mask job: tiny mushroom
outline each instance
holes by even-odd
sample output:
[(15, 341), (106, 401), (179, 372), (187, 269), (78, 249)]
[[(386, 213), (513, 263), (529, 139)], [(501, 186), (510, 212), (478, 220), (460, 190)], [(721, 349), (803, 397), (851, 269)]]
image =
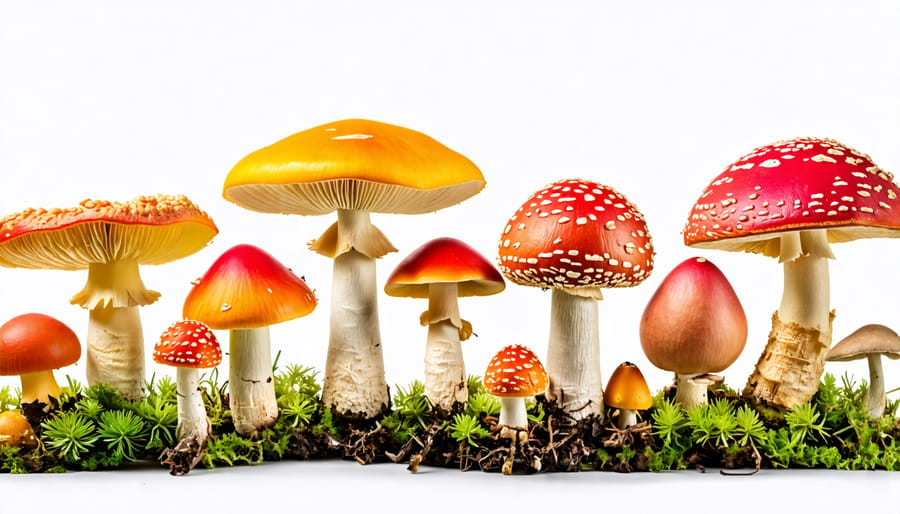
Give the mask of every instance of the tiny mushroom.
[(316, 298), (304, 280), (260, 248), (243, 243), (225, 251), (195, 283), (184, 302), (182, 317), (202, 322), (213, 329), (230, 330), (229, 355), (229, 399), (235, 430), (242, 435), (249, 436), (275, 423), (278, 415), (272, 372), (271, 346), (268, 326), (307, 315), (316, 307)]
[(653, 267), (653, 250), (651, 238), (642, 214), (621, 194), (610, 187), (586, 180), (560, 180), (538, 191), (522, 204), (509, 220), (501, 236), (498, 253), (499, 266), (504, 276), (515, 283), (552, 290), (550, 332), (546, 367), (551, 381), (546, 395), (575, 420), (603, 413), (603, 396), (600, 370), (598, 313), (597, 300), (601, 299), (601, 288), (632, 287), (646, 280)]
[(328, 123), (297, 133), (248, 155), (235, 165), (225, 180), (223, 196), (228, 200), (252, 211), (304, 215), (321, 215), (336, 211), (338, 220), (310, 245), (310, 249), (333, 260), (333, 279), (329, 344), (324, 373), (322, 399), (338, 416), (357, 419), (373, 419), (389, 411), (390, 399), (384, 368), (377, 304), (376, 259), (396, 250), (382, 232), (370, 222), (370, 212), (410, 214), (428, 213), (457, 204), (481, 191), (486, 183), (480, 170), (467, 158), (424, 134), (407, 128), (365, 119), (349, 119)]
[(104, 383), (113, 387), (129, 399), (143, 396), (146, 377), (143, 335), (138, 307), (156, 302), (161, 293), (145, 288), (139, 273), (139, 265), (165, 263), (185, 257), (202, 249), (219, 232), (212, 220), (184, 196), (155, 195), (138, 197), (126, 202), (84, 200), (77, 207), (64, 209), (29, 209), (0, 219), (0, 266), (36, 269), (88, 270), (87, 284), (69, 301), (90, 311), (88, 332), (86, 372), (88, 384)]
[(494, 266), (469, 245), (457, 239), (445, 237), (431, 240), (414, 251), (397, 266), (386, 282), (385, 291), (389, 296), (400, 297), (428, 298), (428, 308), (420, 318), (421, 325), (428, 326), (428, 331), (425, 355), (425, 394), (433, 406), (447, 413), (454, 411), (465, 405), (468, 397), (467, 378), (465, 371), (461, 342), (471, 336), (472, 325), (460, 318), (457, 297), (494, 295), (505, 289), (504, 280)]
[(0, 375), (9, 376), (19, 374), (22, 386), (21, 395), (22, 404), (37, 401), (50, 405), (52, 398), (59, 399), (60, 389), (53, 375), (53, 370), (77, 362), (81, 354), (81, 346), (77, 336), (67, 325), (50, 316), (38, 313), (29, 313), (14, 317), (0, 327)]
[(741, 303), (724, 274), (713, 263), (702, 257), (695, 257), (684, 261), (673, 269), (663, 280), (647, 304), (640, 322), (640, 337), (642, 349), (650, 362), (661, 369), (676, 372), (676, 401), (686, 409), (708, 403), (707, 386), (711, 383), (712, 373), (724, 370), (738, 358), (745, 345), (748, 331), (747, 320)]
[(900, 358), (900, 336), (893, 330), (883, 325), (877, 324), (870, 324), (861, 327), (843, 339), (832, 347), (826, 357), (826, 361), (848, 361), (865, 358), (868, 364), (870, 379), (866, 400), (866, 407), (870, 417), (875, 420), (884, 414), (886, 403), (881, 357), (884, 356), (894, 360)]
[(176, 367), (176, 385), (178, 412), (178, 422), (175, 436), (180, 440), (191, 438), (197, 440), (198, 446), (202, 448), (210, 432), (210, 426), (200, 388), (198, 370), (217, 366), (222, 361), (222, 353), (218, 340), (210, 329), (203, 323), (192, 320), (181, 320), (169, 326), (159, 339), (154, 348), (153, 359), (156, 363)]
[(615, 369), (607, 384), (604, 394), (605, 406), (620, 409), (616, 427), (623, 430), (637, 423), (637, 415), (636, 411), (649, 409), (653, 402), (651, 393), (644, 377), (637, 366), (630, 362), (624, 362)]
[(889, 173), (879, 168), (867, 155), (831, 139), (805, 137), (781, 141), (757, 148), (730, 165), (707, 186), (693, 207), (683, 232), (685, 244), (697, 248), (760, 253), (778, 259), (783, 264), (784, 286), (780, 307), (774, 315), (768, 342), (744, 390), (744, 395), (756, 401), (779, 407), (788, 408), (808, 402), (817, 391), (832, 337), (828, 262), (833, 256), (829, 243), (876, 237), (900, 237), (900, 190)]
[(23, 415), (17, 411), (12, 410), (8, 411), (0, 412), (0, 446), (12, 447), (31, 448), (38, 446), (39, 442), (31, 425)]
[(484, 375), (483, 382), (487, 393), (501, 398), (501, 408), (498, 423), (501, 428), (500, 436), (516, 440), (522, 437), (519, 433), (527, 430), (528, 422), (525, 398), (544, 393), (548, 385), (548, 376), (543, 366), (535, 354), (527, 347), (520, 345), (508, 345), (500, 350), (492, 359), (488, 365)]

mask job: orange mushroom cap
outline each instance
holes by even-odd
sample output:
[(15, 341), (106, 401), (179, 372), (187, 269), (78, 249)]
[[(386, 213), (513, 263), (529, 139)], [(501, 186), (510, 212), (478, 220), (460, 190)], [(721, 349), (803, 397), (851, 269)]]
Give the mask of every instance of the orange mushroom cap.
[(501, 275), (490, 262), (469, 245), (457, 239), (446, 237), (432, 240), (419, 247), (399, 263), (387, 280), (384, 291), (390, 296), (399, 297), (429, 298), (429, 283), (457, 283), (457, 296), (484, 296), (496, 294), (504, 290), (505, 283)]
[(523, 397), (532, 396), (543, 393), (548, 386), (549, 378), (543, 366), (535, 354), (527, 347), (520, 345), (508, 345), (500, 350), (490, 362), (486, 370), (483, 380), (486, 391), (490, 394), (500, 397)]
[(73, 364), (81, 357), (81, 347), (77, 335), (65, 324), (50, 316), (38, 313), (29, 313), (14, 317), (0, 327), (0, 375), (8, 376), (52, 370)]
[(222, 352), (218, 340), (209, 327), (200, 322), (192, 320), (181, 320), (171, 325), (160, 337), (154, 348), (153, 357), (154, 361), (160, 364), (188, 368), (209, 368), (217, 366), (222, 361)]
[(183, 318), (201, 321), (213, 329), (243, 329), (263, 327), (307, 315), (316, 307), (316, 298), (304, 280), (296, 275), (272, 256), (258, 247), (244, 244), (235, 246), (222, 254), (196, 283), (187, 296), (183, 308)]
[(28, 447), (37, 446), (38, 442), (33, 429), (31, 425), (23, 415), (17, 411), (5, 411), (0, 413), (0, 446), (15, 447)]
[(624, 362), (615, 369), (607, 384), (604, 394), (604, 401), (606, 405), (616, 408), (632, 410), (644, 410), (652, 407), (652, 396), (645, 379), (637, 366), (629, 362)]

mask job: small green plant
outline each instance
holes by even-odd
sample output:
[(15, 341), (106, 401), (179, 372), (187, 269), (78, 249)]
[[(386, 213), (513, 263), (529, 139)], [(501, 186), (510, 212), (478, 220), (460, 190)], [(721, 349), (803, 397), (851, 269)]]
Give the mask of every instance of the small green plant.
[(474, 394), (470, 394), (466, 410), (467, 413), (477, 417), (490, 416), (499, 417), (501, 405), (500, 400), (495, 396), (483, 391), (481, 391)]
[(472, 446), (479, 446), (478, 439), (489, 437), (490, 433), (474, 416), (462, 413), (454, 416), (452, 422), (449, 426), (451, 436), (457, 441), (461, 443), (466, 443)]
[(128, 461), (134, 461), (137, 457), (137, 451), (143, 448), (143, 444), (147, 437), (145, 425), (142, 420), (130, 411), (116, 410), (102, 412), (98, 425), (98, 434), (109, 450), (113, 459), (122, 459)]
[(60, 413), (55, 417), (42, 425), (45, 444), (56, 453), (58, 457), (68, 465), (76, 465), (80, 459), (91, 451), (99, 438), (94, 423), (79, 413), (70, 411)]

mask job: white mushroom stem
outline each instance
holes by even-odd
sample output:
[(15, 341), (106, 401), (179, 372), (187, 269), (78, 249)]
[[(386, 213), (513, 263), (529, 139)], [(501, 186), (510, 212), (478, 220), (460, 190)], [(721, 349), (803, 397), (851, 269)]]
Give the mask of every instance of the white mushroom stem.
[(229, 364), (229, 390), (230, 408), (236, 432), (245, 436), (252, 436), (258, 431), (274, 424), (278, 416), (278, 408), (275, 395), (269, 332), (268, 326), (250, 329), (232, 329), (230, 333)]
[(616, 426), (621, 430), (623, 430), (629, 427), (637, 424), (637, 411), (630, 409), (621, 409), (620, 408)]
[(142, 325), (138, 307), (98, 307), (90, 310), (87, 341), (86, 360), (86, 375), (89, 386), (100, 383), (106, 384), (114, 388), (127, 398), (137, 399), (143, 396), (145, 391), (145, 362)]
[(501, 428), (500, 437), (511, 439), (515, 441), (524, 440), (526, 436), (522, 433), (528, 429), (527, 407), (526, 406), (525, 397), (500, 397), (501, 405), (498, 424)]
[(676, 389), (675, 402), (679, 404), (686, 410), (690, 409), (694, 407), (708, 404), (708, 383), (705, 381), (695, 381), (696, 374), (680, 374), (676, 373)]
[(824, 370), (826, 354), (831, 343), (831, 321), (833, 317), (830, 306), (828, 259), (833, 258), (824, 228), (785, 235), (782, 244), (784, 277), (784, 288), (780, 307), (773, 318), (773, 325), (766, 347), (749, 379), (744, 394), (774, 406), (789, 408), (808, 402), (818, 389), (819, 382)]
[(21, 403), (31, 403), (38, 400), (49, 405), (49, 397), (59, 398), (61, 390), (53, 374), (52, 370), (27, 373), (20, 375), (21, 387)]
[(556, 401), (558, 406), (574, 418), (581, 419), (593, 414), (603, 416), (603, 396), (599, 350), (598, 305), (594, 298), (569, 294), (559, 289), (552, 289), (550, 332), (546, 368), (549, 378), (550, 384), (546, 394), (549, 400)]
[[(373, 245), (360, 241), (351, 241), (352, 247), (334, 257), (329, 345), (323, 382), (323, 402), (340, 416), (371, 419), (379, 416), (389, 408), (390, 400), (385, 376), (377, 306), (377, 296), (376, 267), (374, 257), (357, 250), (361, 246), (367, 249)], [(368, 213), (352, 211), (338, 210), (338, 233), (348, 232), (360, 238), (379, 235), (383, 239), (383, 235), (369, 223)], [(370, 226), (374, 231), (360, 226)], [(374, 245), (383, 248), (384, 244)]]
[(203, 446), (209, 434), (210, 426), (202, 396), (199, 381), (199, 371), (195, 368), (178, 367), (176, 373), (176, 383), (178, 414), (178, 423), (175, 436), (180, 440), (188, 438), (194, 438)]
[(870, 417), (875, 420), (883, 416), (886, 404), (886, 395), (884, 385), (881, 357), (879, 353), (867, 354), (867, 356), (870, 378), (870, 382), (866, 399), (866, 407)]
[(455, 407), (464, 406), (468, 397), (467, 380), (460, 337), (461, 320), (459, 316), (456, 283), (438, 283), (429, 285), (429, 310), (423, 318), (427, 317), (428, 329), (425, 356), (425, 395), (433, 405), (449, 414)]

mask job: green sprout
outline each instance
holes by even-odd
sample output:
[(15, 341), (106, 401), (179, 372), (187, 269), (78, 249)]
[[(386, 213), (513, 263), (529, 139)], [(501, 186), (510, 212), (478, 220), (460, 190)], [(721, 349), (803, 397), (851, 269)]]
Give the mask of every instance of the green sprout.
[(76, 464), (80, 458), (90, 452), (99, 438), (96, 432), (96, 427), (93, 422), (79, 413), (70, 411), (61, 413), (42, 425), (45, 444), (56, 452), (59, 457), (67, 464)]
[(452, 422), (449, 427), (451, 435), (455, 440), (461, 443), (465, 442), (472, 446), (478, 447), (477, 439), (489, 437), (490, 433), (476, 418), (468, 414), (461, 413), (454, 416)]
[(114, 457), (132, 461), (137, 459), (136, 450), (140, 449), (147, 438), (145, 423), (130, 411), (115, 410), (102, 412), (98, 426), (98, 434), (103, 442), (105, 442)]

